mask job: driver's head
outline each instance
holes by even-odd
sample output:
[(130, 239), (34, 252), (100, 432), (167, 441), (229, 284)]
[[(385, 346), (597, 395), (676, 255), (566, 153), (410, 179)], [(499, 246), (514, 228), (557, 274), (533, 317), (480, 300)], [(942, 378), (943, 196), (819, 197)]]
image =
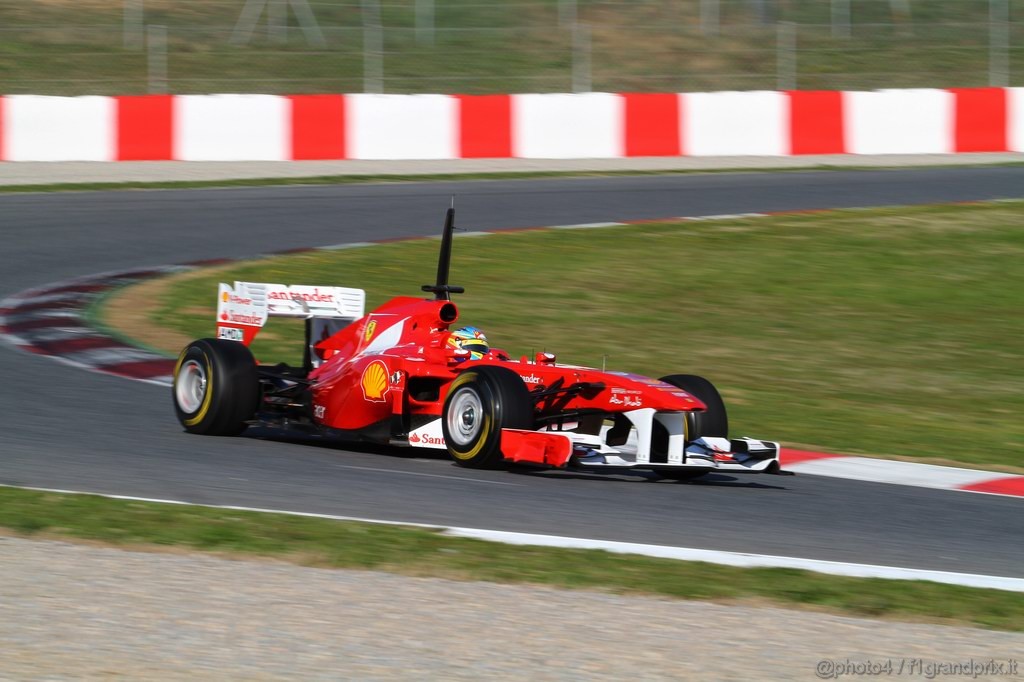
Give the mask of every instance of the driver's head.
[(470, 326), (454, 330), (449, 338), (448, 345), (465, 350), (470, 352), (470, 360), (479, 360), (488, 352), (489, 348), (486, 337), (483, 332), (476, 328)]

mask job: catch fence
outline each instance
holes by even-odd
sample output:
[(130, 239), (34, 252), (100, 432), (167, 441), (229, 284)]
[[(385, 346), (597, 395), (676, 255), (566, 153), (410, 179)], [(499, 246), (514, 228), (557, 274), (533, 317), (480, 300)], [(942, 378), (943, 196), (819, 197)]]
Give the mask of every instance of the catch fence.
[(281, 93), (360, 92), (376, 93), (643, 92), (800, 89), (860, 90), (886, 88), (1005, 86), (1024, 83), (1024, 0), (508, 0), (9, 0), (0, 3), (0, 93), (52, 95), (240, 92)]

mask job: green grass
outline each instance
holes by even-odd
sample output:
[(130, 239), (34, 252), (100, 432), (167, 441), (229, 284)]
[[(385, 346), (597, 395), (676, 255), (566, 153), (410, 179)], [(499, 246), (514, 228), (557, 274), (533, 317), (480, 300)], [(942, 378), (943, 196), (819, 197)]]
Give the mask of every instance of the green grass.
[(646, 593), (686, 599), (730, 601), (741, 600), (823, 609), (860, 616), (949, 622), (1024, 632), (1024, 594), (923, 582), (838, 577), (791, 569), (743, 569), (696, 562), (674, 561), (596, 551), (517, 546), (448, 537), (430, 530), (262, 513), (118, 500), (86, 495), (65, 495), (0, 487), (0, 526), (22, 536), (74, 538), (136, 548), (176, 546), (206, 552), (268, 557), (314, 566), (388, 571), (409, 575), (496, 582), (540, 584), (564, 588), (603, 590), (618, 593)]
[[(1024, 267), (1024, 201), (985, 204), (833, 211), (813, 214), (584, 230), (527, 232), (456, 239), (451, 280), (469, 292), (457, 298), (463, 322), (484, 328), (493, 344), (517, 355), (543, 350), (556, 352), (560, 361), (613, 368), (655, 376), (683, 372), (703, 374), (722, 388), (734, 433), (777, 439), (792, 447), (815, 447), (843, 453), (942, 459), (995, 467), (1024, 467), (1024, 352)], [(216, 282), (239, 280), (365, 287), (370, 309), (395, 295), (411, 295), (432, 278), (438, 241), (427, 239), (335, 252), (316, 252), (254, 261), (184, 277), (150, 310), (147, 325), (172, 329), (192, 338), (211, 335)], [(299, 362), (300, 327), (274, 319), (253, 346), (260, 360)]]
[[(895, 15), (889, 2), (854, 3), (850, 37), (833, 36), (828, 3), (810, 0), (763, 4), (779, 10), (759, 18), (750, 2), (723, 2), (718, 31), (702, 32), (698, 1), (660, 0), (635, 2), (580, 0), (578, 17), (590, 27), (591, 80), (594, 91), (685, 91), (776, 88), (778, 20), (796, 24), (797, 86), (803, 89), (984, 86), (989, 82), (988, 0), (959, 0), (955, 3), (913, 2), (911, 17)], [(519, 0), (499, 3), (476, 0), (436, 0), (434, 43), (418, 39), (414, 0), (382, 1), (384, 90), (388, 92), (562, 92), (571, 90), (575, 40), (568, 24), (559, 22), (558, 0)], [(292, 93), (311, 92), (361, 92), (364, 86), (363, 15), (358, 1), (312, 3), (312, 9), (327, 45), (318, 48), (307, 43), (294, 15), (289, 11), (289, 35), (281, 42), (267, 35), (264, 16), (248, 44), (236, 46), (229, 41), (244, 5), (242, 0), (179, 3), (172, 0), (145, 0), (144, 23), (168, 27), (168, 88), (175, 93), (240, 92)], [(146, 51), (123, 47), (121, 0), (49, 0), (42, 2), (10, 2), (0, 7), (0, 92), (44, 94), (134, 94), (148, 91)], [(1020, 21), (1024, 0), (1011, 0), (1010, 75), (1024, 71), (1024, 28)]]

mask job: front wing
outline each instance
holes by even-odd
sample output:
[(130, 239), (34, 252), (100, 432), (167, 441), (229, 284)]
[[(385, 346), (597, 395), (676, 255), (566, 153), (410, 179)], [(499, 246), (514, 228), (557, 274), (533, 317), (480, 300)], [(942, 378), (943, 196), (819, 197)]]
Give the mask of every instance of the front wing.
[[(506, 460), (511, 462), (586, 469), (669, 469), (747, 473), (774, 472), (779, 469), (780, 445), (776, 442), (743, 437), (734, 439), (703, 437), (690, 441), (686, 439), (685, 412), (659, 412), (646, 408), (623, 413), (633, 425), (624, 443), (613, 446), (608, 444), (610, 427), (605, 425), (598, 433), (582, 433), (571, 424), (561, 425), (561, 429), (537, 431), (502, 429), (502, 450)], [(416, 447), (445, 448), (440, 418), (410, 432), (408, 444)], [(657, 453), (653, 445), (653, 437), (656, 423), (667, 433), (667, 447)]]

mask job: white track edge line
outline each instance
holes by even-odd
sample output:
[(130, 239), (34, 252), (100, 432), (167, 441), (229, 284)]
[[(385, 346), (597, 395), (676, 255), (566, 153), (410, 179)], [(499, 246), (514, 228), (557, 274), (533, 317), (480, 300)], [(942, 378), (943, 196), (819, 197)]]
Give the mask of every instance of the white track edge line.
[(547, 226), (546, 229), (570, 230), (579, 229), (595, 229), (611, 227), (622, 227), (629, 226), (629, 223), (615, 222), (595, 222), (593, 223), (587, 223), (560, 225)]
[(0, 484), (0, 487), (73, 495), (92, 495), (111, 499), (260, 513), (269, 513), (320, 519), (400, 526), (437, 530), (448, 536), (496, 542), (504, 544), (541, 546), (574, 549), (601, 550), (614, 553), (629, 554), (684, 561), (696, 561), (747, 568), (762, 567), (791, 568), (847, 577), (918, 580), (977, 588), (1024, 592), (1024, 579), (933, 570), (862, 564), (769, 555), (576, 538), (569, 537), (468, 528), (317, 513), (231, 505), (200, 504), (177, 500), (99, 493), (83, 491)]
[(609, 541), (487, 530), (448, 528), (445, 534), (460, 537), (473, 538), (509, 544), (600, 550), (616, 553), (635, 554), (658, 558), (688, 561), (697, 561), (747, 568), (764, 567), (791, 568), (849, 577), (903, 580), (920, 580), (971, 587), (1024, 592), (1024, 579), (867, 564), (860, 564), (782, 556)]

